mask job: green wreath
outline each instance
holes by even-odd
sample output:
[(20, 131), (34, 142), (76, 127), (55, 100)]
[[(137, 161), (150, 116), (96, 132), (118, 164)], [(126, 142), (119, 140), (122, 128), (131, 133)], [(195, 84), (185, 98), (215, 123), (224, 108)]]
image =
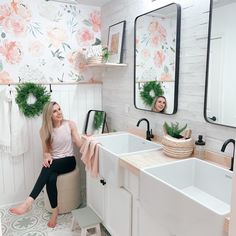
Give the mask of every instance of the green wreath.
[[(141, 91), (140, 90), (140, 95), (145, 105), (152, 106), (154, 100), (156, 96), (161, 96), (165, 93), (164, 92), (162, 88), (160, 83), (155, 81), (151, 81), (144, 84)], [(154, 96), (151, 95), (151, 93), (153, 90)]]
[[(48, 102), (50, 101), (50, 93), (48, 92), (47, 91), (45, 87), (41, 85), (29, 82), (28, 82), (21, 84), (16, 87), (17, 95), (15, 100), (18, 105), (21, 112), (27, 117), (32, 117), (40, 115), (42, 113), (44, 105)], [(32, 104), (28, 104), (27, 99), (28, 101), (29, 95), (33, 95), (35, 97), (36, 101)]]

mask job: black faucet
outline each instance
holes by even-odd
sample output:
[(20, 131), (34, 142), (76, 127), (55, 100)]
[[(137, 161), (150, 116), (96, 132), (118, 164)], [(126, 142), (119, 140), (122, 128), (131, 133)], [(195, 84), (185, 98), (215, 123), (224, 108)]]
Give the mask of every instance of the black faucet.
[(149, 121), (145, 118), (143, 118), (141, 119), (137, 122), (137, 126), (139, 126), (139, 125), (142, 121), (146, 121), (147, 123), (147, 124), (146, 139), (150, 141), (152, 140), (150, 139), (155, 137), (154, 136), (152, 133), (152, 130), (150, 130), (150, 126)]
[(233, 139), (227, 139), (224, 143), (221, 149), (222, 152), (224, 152), (226, 147), (229, 143), (233, 143), (233, 155), (231, 161), (231, 166), (229, 170), (233, 171), (234, 161), (235, 146), (235, 140)]

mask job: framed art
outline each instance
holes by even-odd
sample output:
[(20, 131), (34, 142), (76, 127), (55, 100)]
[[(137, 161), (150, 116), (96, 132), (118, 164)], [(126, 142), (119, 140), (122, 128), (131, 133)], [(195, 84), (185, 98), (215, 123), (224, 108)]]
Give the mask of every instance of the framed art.
[(126, 21), (122, 21), (113, 25), (109, 26), (108, 41), (108, 45), (109, 57), (108, 62), (113, 63), (122, 63), (123, 57), (123, 46), (125, 27)]

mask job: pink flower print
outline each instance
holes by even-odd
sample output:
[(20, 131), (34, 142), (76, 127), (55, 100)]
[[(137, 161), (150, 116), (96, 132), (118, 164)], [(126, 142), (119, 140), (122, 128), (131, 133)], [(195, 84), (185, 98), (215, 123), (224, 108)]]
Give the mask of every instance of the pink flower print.
[(156, 47), (156, 45), (157, 47), (160, 42), (160, 38), (159, 35), (155, 34), (156, 35), (151, 36), (151, 42), (152, 46)]
[(50, 43), (56, 48), (58, 48), (61, 44), (67, 40), (67, 38), (65, 30), (61, 29), (54, 27), (56, 28), (54, 28), (50, 31), (47, 33), (49, 38)]
[(141, 52), (141, 54), (144, 60), (145, 58), (145, 60), (148, 59), (150, 57), (150, 53), (148, 49), (144, 48)]
[(79, 30), (76, 35), (77, 40), (78, 42), (78, 44), (82, 44), (82, 46), (87, 46), (91, 43), (90, 42), (94, 40), (94, 34), (87, 29), (86, 28), (81, 31), (83, 32), (79, 32)]
[(154, 63), (159, 69), (161, 67), (165, 59), (165, 56), (163, 52), (161, 51), (157, 51), (155, 55), (154, 56)]
[(30, 45), (28, 49), (32, 56), (38, 57), (42, 55), (43, 53), (43, 48), (44, 50), (43, 45), (40, 41), (35, 41), (31, 43), (30, 44)]
[(173, 79), (171, 75), (172, 74), (167, 73), (163, 73), (160, 78), (161, 81), (169, 81)]
[(16, 64), (20, 62), (22, 58), (22, 52), (19, 45), (14, 41), (8, 42), (9, 41), (5, 41), (3, 46), (1, 47), (0, 48), (0, 53), (5, 56), (6, 61), (11, 64)]
[(9, 17), (10, 17), (11, 13), (11, 9), (10, 8), (7, 4), (2, 4), (4, 5), (0, 5), (0, 23), (3, 24), (3, 21)]
[(13, 33), (14, 31), (14, 34), (18, 35), (25, 32), (26, 31), (26, 27), (25, 26), (24, 21), (23, 21), (18, 18), (19, 19), (14, 18), (10, 18), (6, 23), (6, 26), (9, 30), (10, 28)]
[(161, 42), (165, 40), (166, 40), (167, 31), (166, 30), (158, 21), (154, 21), (156, 22), (152, 22), (149, 24), (148, 31), (150, 32), (151, 36), (151, 41), (154, 46), (158, 45)]
[(139, 49), (140, 45), (140, 40), (137, 36), (135, 40), (136, 45), (136, 49)]
[(161, 40), (162, 41), (166, 40), (167, 32), (165, 28), (163, 26), (159, 25), (158, 32), (159, 35)]
[(81, 73), (85, 71), (86, 69), (86, 64), (87, 62), (84, 54), (83, 51), (75, 51), (77, 52), (73, 52), (70, 56), (69, 54), (68, 60), (71, 65), (72, 65), (75, 70)]
[(156, 32), (157, 32), (157, 31), (159, 27), (159, 22), (158, 21), (154, 21), (150, 23), (148, 27), (148, 31), (152, 34)]
[(8, 72), (4, 71), (0, 73), (0, 83), (4, 84), (8, 84), (12, 82), (13, 82), (13, 81), (10, 76)]
[(12, 7), (16, 15), (20, 16), (23, 19), (27, 21), (29, 21), (31, 18), (31, 13), (27, 6), (24, 4), (20, 2), (15, 1), (13, 0), (11, 4)]
[(92, 25), (93, 31), (95, 32), (99, 32), (101, 28), (101, 18), (100, 11), (95, 11), (91, 13), (90, 16), (89, 20)]
[(14, 11), (10, 7), (6, 5), (2, 5), (1, 7), (0, 5), (0, 22), (2, 26), (3, 26), (5, 30), (9, 32), (14, 32), (12, 33), (16, 34), (16, 35), (26, 31), (25, 22), (22, 18), (14, 14)]

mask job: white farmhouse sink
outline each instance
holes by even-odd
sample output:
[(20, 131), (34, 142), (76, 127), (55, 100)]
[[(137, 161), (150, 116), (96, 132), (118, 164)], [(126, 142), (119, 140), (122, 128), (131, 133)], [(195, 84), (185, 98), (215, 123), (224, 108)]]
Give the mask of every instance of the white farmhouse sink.
[(152, 142), (149, 141), (140, 137), (129, 133), (123, 132), (116, 132), (118, 133), (114, 133), (102, 136), (96, 137), (96, 141), (97, 139), (101, 144), (103, 148), (116, 155), (121, 155), (134, 154), (139, 152), (156, 150), (162, 148), (159, 144)]
[(118, 184), (118, 186), (120, 182), (119, 175), (119, 157), (126, 155), (138, 154), (144, 152), (157, 150), (161, 148), (159, 144), (146, 140), (138, 136), (125, 132), (119, 132), (95, 137), (95, 138), (100, 143), (99, 156), (99, 172), (100, 176), (110, 183)]
[(140, 180), (140, 204), (145, 208), (156, 218), (158, 223), (170, 231), (174, 235), (179, 236), (222, 236), (227, 235), (223, 232), (224, 218), (230, 211), (230, 204), (232, 180), (232, 172), (196, 158), (192, 158), (145, 169), (141, 171)]

